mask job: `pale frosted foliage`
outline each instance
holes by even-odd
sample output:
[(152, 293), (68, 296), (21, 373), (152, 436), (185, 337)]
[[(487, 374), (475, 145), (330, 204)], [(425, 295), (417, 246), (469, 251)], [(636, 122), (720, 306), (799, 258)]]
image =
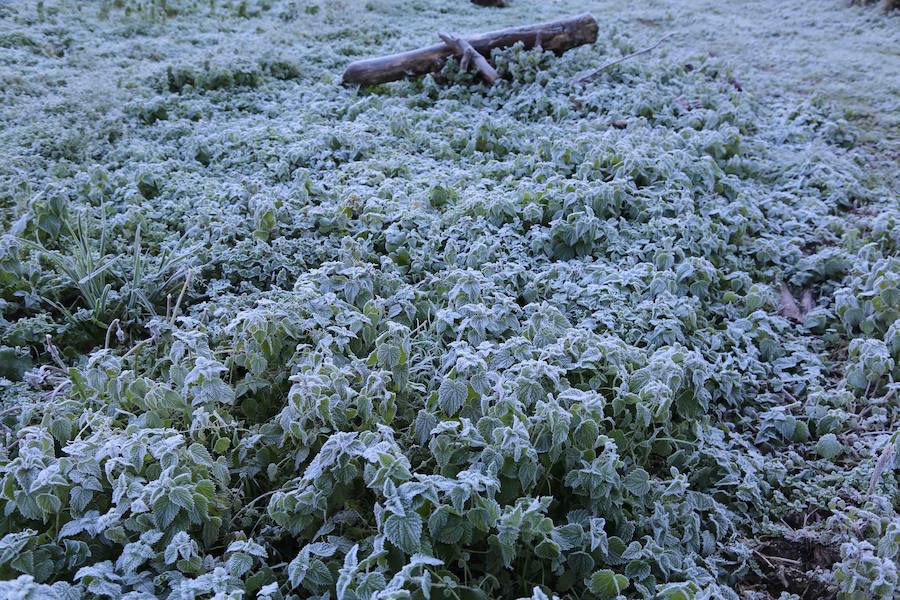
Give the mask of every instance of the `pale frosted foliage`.
[[(367, 26), (347, 22), (348, 3), (127, 1), (0, 5), (3, 164), (0, 173), (0, 382), (4, 443), (0, 455), (0, 595), (18, 598), (399, 598), (793, 598), (802, 593), (864, 598), (897, 594), (898, 521), (897, 382), (900, 371), (900, 219), (896, 197), (854, 125), (826, 101), (776, 102), (738, 88), (729, 69), (710, 58), (657, 57), (624, 63), (583, 88), (571, 79), (606, 58), (635, 50), (637, 42), (615, 28), (603, 29), (600, 43), (558, 56), (513, 47), (492, 56), (504, 80), (489, 90), (452, 61), (437, 75), (359, 91), (338, 85), (339, 70), (352, 58), (431, 40), (423, 31), (476, 29), (484, 13), (464, 1), (351, 3)], [(782, 281), (803, 306), (802, 320), (779, 314)], [(772, 564), (791, 560), (786, 578)]]

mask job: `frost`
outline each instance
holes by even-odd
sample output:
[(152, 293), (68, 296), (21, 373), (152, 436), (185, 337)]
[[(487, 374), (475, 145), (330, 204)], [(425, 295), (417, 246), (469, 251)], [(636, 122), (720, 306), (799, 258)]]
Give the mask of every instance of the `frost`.
[[(4, 104), (0, 172), (0, 508), (0, 594), (28, 597), (315, 598), (587, 598), (890, 597), (897, 594), (900, 338), (900, 219), (894, 175), (883, 169), (891, 140), (874, 140), (865, 120), (822, 98), (801, 99), (787, 75), (774, 86), (739, 84), (725, 63), (677, 47), (612, 68), (583, 88), (570, 81), (604, 59), (640, 48), (642, 31), (620, 16), (605, 22), (599, 43), (558, 56), (513, 46), (492, 55), (505, 80), (488, 89), (450, 60), (441, 74), (357, 91), (337, 84), (338, 71), (351, 59), (432, 41), (430, 31), (482, 29), (485, 12), (465, 2), (346, 2), (127, 0), (78, 5), (52, 2), (0, 5), (0, 78)], [(889, 18), (844, 7), (818, 30), (854, 37), (847, 19), (892, 43)], [(502, 26), (550, 15), (559, 4), (520, 2), (490, 15)], [(890, 109), (895, 81), (884, 76), (876, 104)], [(788, 319), (779, 310), (784, 289), (801, 300)], [(830, 91), (844, 81), (806, 62)], [(689, 2), (667, 27), (699, 10)], [(650, 4), (627, 14), (661, 16)], [(712, 10), (694, 33), (722, 18)]]

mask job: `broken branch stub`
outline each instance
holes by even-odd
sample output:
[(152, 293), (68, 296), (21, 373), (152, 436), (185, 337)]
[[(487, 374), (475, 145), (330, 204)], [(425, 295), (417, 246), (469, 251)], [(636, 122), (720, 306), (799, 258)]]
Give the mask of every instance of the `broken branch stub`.
[(480, 53), (476, 50), (464, 39), (443, 33), (438, 33), (439, 37), (459, 55), (461, 60), (460, 67), (463, 71), (467, 69), (470, 61), (474, 64), (477, 69), (488, 84), (492, 84), (500, 77), (496, 71)]
[[(482, 57), (490, 56), (491, 51), (496, 48), (505, 48), (521, 41), (527, 50), (533, 48), (539, 42), (544, 50), (560, 54), (572, 48), (595, 42), (598, 34), (598, 25), (596, 19), (588, 13), (577, 16), (545, 23), (511, 28), (467, 36), (459, 39), (466, 42)], [(440, 70), (450, 56), (457, 54), (454, 48), (442, 43), (411, 51), (353, 62), (346, 68), (342, 78), (344, 84), (372, 85), (394, 81), (407, 77), (415, 77)]]

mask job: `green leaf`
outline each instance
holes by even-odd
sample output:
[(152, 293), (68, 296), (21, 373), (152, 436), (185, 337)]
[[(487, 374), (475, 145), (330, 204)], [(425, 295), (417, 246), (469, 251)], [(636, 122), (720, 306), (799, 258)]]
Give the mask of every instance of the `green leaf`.
[(627, 588), (630, 582), (625, 576), (618, 574), (611, 570), (605, 569), (594, 573), (587, 584), (590, 591), (602, 599), (614, 598)]
[(226, 565), (226, 570), (235, 577), (241, 577), (251, 569), (253, 565), (253, 558), (247, 554), (240, 551), (229, 556)]
[(0, 346), (0, 377), (5, 377), (15, 381), (20, 381), (24, 375), (26, 371), (32, 367), (32, 362), (30, 356), (26, 350), (4, 346)]
[(377, 353), (378, 361), (384, 366), (388, 368), (392, 368), (400, 364), (401, 354), (401, 349), (397, 345), (389, 343), (379, 345), (376, 351)]
[(534, 553), (538, 558), (550, 560), (558, 558), (561, 554), (560, 546), (555, 542), (549, 539), (545, 539), (534, 548)]
[(214, 462), (207, 448), (198, 443), (195, 443), (190, 446), (188, 450), (195, 463), (204, 466), (211, 466)]
[(310, 559), (308, 551), (301, 551), (288, 565), (287, 569), (288, 577), (291, 586), (295, 588), (303, 582), (310, 567)]
[(428, 440), (431, 430), (438, 424), (438, 417), (423, 409), (418, 412), (415, 422), (415, 430), (417, 439), (420, 444), (424, 444)]
[(450, 508), (446, 506), (441, 506), (433, 511), (428, 520), (429, 529), (432, 539), (447, 544), (457, 544), (465, 532), (462, 521), (457, 515), (452, 513)]
[(55, 495), (47, 493), (39, 494), (36, 501), (41, 510), (46, 514), (54, 514), (59, 512), (62, 504), (60, 499)]
[(84, 488), (81, 486), (74, 486), (70, 492), (70, 506), (79, 513), (84, 510), (93, 497), (93, 492)]
[(169, 497), (172, 503), (187, 510), (191, 510), (194, 506), (193, 499), (193, 494), (190, 488), (183, 486), (179, 486), (173, 488), (170, 492)]
[(609, 549), (608, 537), (605, 531), (605, 520), (602, 518), (592, 518), (590, 522), (590, 535), (591, 543), (590, 548), (592, 552), (599, 547), (603, 554), (607, 554)]
[(581, 577), (585, 576), (595, 567), (595, 561), (591, 555), (586, 552), (578, 551), (567, 554), (566, 561), (569, 568)]
[(359, 576), (356, 592), (360, 598), (367, 598), (371, 597), (377, 592), (383, 589), (386, 585), (386, 581), (383, 573), (374, 571)]
[(392, 513), (387, 519), (384, 524), (384, 533), (386, 538), (396, 546), (408, 554), (414, 554), (420, 550), (420, 539), (423, 528), (423, 522), (419, 514), (409, 509), (403, 517)]
[(331, 571), (323, 561), (317, 558), (312, 558), (309, 563), (309, 567), (306, 574), (306, 584), (313, 589), (320, 589), (333, 585), (334, 581)]
[(822, 436), (818, 441), (816, 447), (817, 453), (823, 458), (830, 460), (840, 455), (843, 451), (843, 446), (841, 443), (833, 433), (829, 433)]
[(439, 388), (438, 393), (438, 398), (439, 404), (446, 414), (453, 416), (461, 409), (468, 395), (468, 387), (465, 382), (449, 379), (444, 379)]
[(34, 555), (33, 551), (25, 551), (16, 555), (14, 559), (10, 562), (10, 566), (17, 571), (28, 574), (32, 574), (35, 572)]
[(153, 514), (160, 529), (165, 529), (172, 523), (179, 510), (179, 506), (169, 501), (168, 497), (162, 496), (153, 504)]
[(195, 485), (195, 490), (202, 495), (208, 499), (212, 499), (215, 494), (215, 486), (213, 482), (206, 479), (198, 481)]
[(224, 437), (219, 437), (216, 441), (214, 445), (213, 449), (215, 453), (220, 454), (225, 453), (229, 449), (231, 442), (230, 438)]
[(622, 481), (624, 487), (632, 494), (636, 496), (643, 496), (650, 492), (651, 487), (649, 483), (649, 473), (640, 467), (628, 473)]

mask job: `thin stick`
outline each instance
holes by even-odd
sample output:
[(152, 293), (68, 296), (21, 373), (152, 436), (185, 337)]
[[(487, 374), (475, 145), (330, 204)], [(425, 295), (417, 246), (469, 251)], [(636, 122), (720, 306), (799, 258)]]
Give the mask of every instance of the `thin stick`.
[(500, 78), (495, 69), (490, 65), (483, 55), (478, 52), (468, 41), (462, 38), (444, 33), (437, 33), (445, 44), (454, 50), (461, 57), (461, 66), (464, 70), (467, 67), (470, 60), (488, 84), (493, 84)]
[(46, 347), (52, 358), (63, 372), (66, 373), (68, 368), (62, 359), (58, 349), (53, 343), (52, 338), (50, 334), (46, 334), (45, 339)]
[(191, 282), (193, 274), (193, 271), (188, 271), (185, 278), (183, 285), (175, 305), (172, 311), (172, 314), (170, 319), (170, 323), (174, 324), (176, 318), (180, 309), (181, 304), (185, 294), (186, 290), (189, 286)]
[(154, 340), (156, 338), (151, 337), (143, 340), (137, 343), (122, 356), (122, 360), (130, 356), (147, 344)]
[(767, 556), (763, 554), (757, 550), (754, 550), (755, 555), (756, 554), (761, 558), (774, 570), (775, 566), (771, 563)]
[(650, 52), (662, 44), (663, 41), (674, 35), (674, 32), (667, 34), (661, 38), (653, 45), (624, 56), (609, 62), (595, 69), (588, 74), (574, 80), (573, 83), (584, 83), (593, 79), (606, 69), (621, 63), (625, 61)]

